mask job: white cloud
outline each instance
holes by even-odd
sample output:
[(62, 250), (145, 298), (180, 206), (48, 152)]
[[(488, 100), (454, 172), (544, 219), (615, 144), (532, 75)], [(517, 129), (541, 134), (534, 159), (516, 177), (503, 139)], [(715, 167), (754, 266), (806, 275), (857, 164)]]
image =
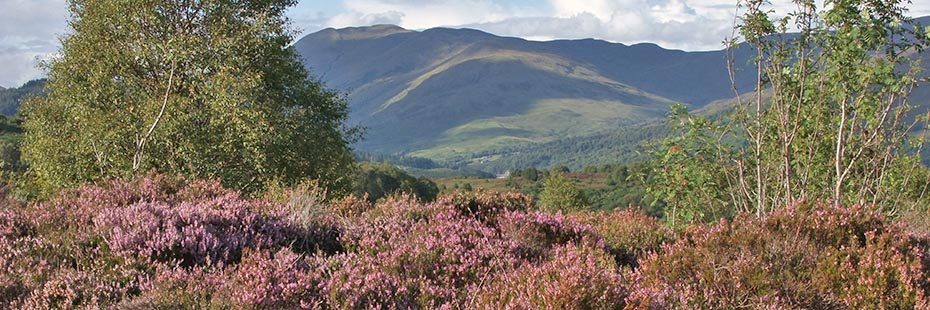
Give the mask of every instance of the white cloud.
[(549, 0), (554, 12), (548, 17), (514, 18), (496, 22), (474, 24), (470, 26), (503, 35), (543, 38), (596, 38), (625, 43), (654, 42), (666, 47), (693, 50), (717, 49), (721, 47), (721, 42), (731, 31), (735, 6), (715, 6), (714, 0), (692, 1), (703, 5), (698, 6), (684, 0), (593, 0), (587, 1), (565, 0)]
[(369, 13), (369, 14), (353, 11), (337, 15), (328, 20), (327, 24), (334, 27), (347, 27), (363, 25), (389, 24), (398, 25), (402, 24), (402, 21), (407, 14), (396, 11), (391, 11), (380, 13)]
[[(694, 50), (719, 48), (721, 40), (731, 32), (736, 0), (303, 0), (290, 14), (295, 26), (308, 33), (327, 27), (341, 27), (380, 24), (394, 24), (411, 29), (423, 29), (441, 26), (472, 27), (501, 35), (516, 36), (532, 39), (558, 39), (596, 38), (625, 43), (654, 42), (666, 47)], [(37, 57), (44, 58), (57, 51), (57, 37), (67, 31), (67, 0), (0, 0), (0, 69), (0, 86), (17, 86), (42, 74), (35, 67)], [(911, 16), (930, 16), (930, 0), (915, 0), (909, 7)], [(794, 7), (791, 0), (773, 0), (778, 12), (786, 12)]]
[(412, 29), (423, 29), (441, 26), (454, 26), (477, 23), (492, 22), (513, 18), (545, 13), (545, 9), (538, 6), (519, 6), (509, 5), (504, 1), (482, 0), (343, 0), (342, 4), (346, 11), (331, 18), (327, 25), (333, 27), (342, 27), (368, 25), (390, 21), (399, 26)]
[(42, 76), (40, 70), (36, 68), (37, 59), (43, 59), (56, 52), (59, 44), (57, 37), (66, 32), (67, 26), (66, 20), (68, 15), (65, 0), (1, 0), (0, 5), (0, 67), (4, 68), (0, 73), (0, 85), (8, 87), (21, 85), (27, 81)]
[(529, 5), (530, 1), (456, 0), (343, 0), (342, 5), (346, 11), (329, 19), (323, 24), (335, 28), (383, 23), (392, 23), (410, 29), (423, 29), (441, 26), (464, 27), (475, 28), (504, 36), (515, 36), (532, 39), (562, 39), (595, 38), (624, 43), (653, 42), (667, 47), (694, 50), (719, 49), (722, 40), (731, 33), (735, 6), (732, 0), (538, 0)]

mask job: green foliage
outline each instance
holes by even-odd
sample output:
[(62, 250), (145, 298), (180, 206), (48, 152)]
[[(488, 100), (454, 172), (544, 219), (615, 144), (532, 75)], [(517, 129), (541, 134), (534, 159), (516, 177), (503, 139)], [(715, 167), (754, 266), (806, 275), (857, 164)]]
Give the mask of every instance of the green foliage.
[(21, 154), (20, 149), (22, 138), (22, 132), (20, 120), (0, 115), (0, 196), (5, 195), (15, 184), (22, 176), (22, 174), (26, 168), (25, 164), (21, 159)]
[[(646, 190), (639, 173), (645, 171), (644, 163), (634, 163), (630, 164), (613, 164), (583, 167), (581, 172), (564, 174), (565, 178), (579, 190), (587, 203), (585, 209), (598, 210), (633, 209), (639, 209), (652, 216), (660, 218), (664, 215), (665, 202), (661, 200), (655, 200)], [(478, 179), (471, 183), (474, 187), (487, 191), (496, 191), (500, 192), (513, 191), (539, 198), (544, 189), (545, 182), (550, 175), (550, 171), (531, 168), (513, 169), (506, 179)], [(450, 191), (459, 188), (463, 181), (475, 179), (463, 178), (441, 178), (436, 181), (446, 186), (443, 191)]]
[[(675, 133), (660, 141), (647, 152), (652, 158), (636, 176), (645, 186), (646, 192), (653, 197), (660, 197), (662, 203), (666, 204), (665, 215), (668, 222), (673, 226), (681, 223), (700, 222), (712, 222), (721, 218), (727, 218), (734, 215), (729, 207), (729, 197), (725, 196), (726, 180), (721, 166), (712, 164), (718, 156), (717, 146), (723, 143), (713, 134), (717, 129), (709, 119), (688, 115), (684, 106), (676, 105), (670, 115), (670, 127), (675, 128)], [(653, 204), (661, 203), (657, 199)]]
[(471, 176), (493, 178), (494, 174), (466, 167), (455, 167), (438, 163), (430, 159), (418, 157), (362, 152), (356, 154), (356, 160), (360, 162), (386, 163), (400, 167), (410, 174), (418, 177), (437, 178), (457, 176)]
[(20, 171), (24, 168), (23, 164), (20, 160), (20, 145), (22, 133), (21, 125), (19, 120), (10, 117), (0, 116), (0, 171)]
[[(622, 127), (618, 129), (612, 127), (611, 132), (584, 136), (560, 138), (554, 141), (529, 145), (521, 145), (497, 148), (453, 157), (442, 164), (453, 167), (468, 167), (496, 173), (500, 173), (526, 167), (546, 168), (561, 165), (577, 170), (585, 167), (608, 164), (637, 162), (642, 160), (643, 156), (638, 153), (643, 142), (668, 136), (669, 130), (657, 119), (648, 123)], [(482, 161), (481, 158), (494, 158), (490, 161)]]
[(562, 174), (557, 172), (552, 172), (545, 181), (543, 190), (539, 196), (541, 209), (549, 211), (576, 211), (581, 210), (588, 205), (583, 194), (575, 185)]
[[(924, 145), (923, 136), (912, 134), (925, 123), (907, 101), (912, 89), (917, 86), (920, 67), (912, 56), (927, 46), (926, 37), (915, 31), (912, 20), (906, 16), (906, 1), (894, 0), (869, 1), (859, 0), (832, 1), (821, 10), (808, 1), (799, 1), (799, 9), (783, 18), (771, 19), (767, 1), (747, 0), (740, 3), (744, 13), (738, 30), (747, 44), (730, 48), (730, 68), (737, 52), (751, 50), (755, 55), (757, 79), (755, 93), (737, 95), (734, 106), (724, 120), (713, 120), (687, 114), (681, 106), (672, 114), (679, 131), (658, 143), (651, 151), (651, 178), (646, 182), (650, 193), (668, 203), (667, 214), (673, 222), (707, 222), (729, 217), (738, 212), (751, 212), (761, 217), (778, 205), (788, 205), (800, 200), (833, 201), (838, 204), (873, 204), (893, 213), (898, 209), (926, 205), (926, 191), (922, 190), (927, 180), (926, 167), (913, 158)], [(790, 28), (800, 29), (798, 34), (788, 34)]]
[(539, 174), (540, 174), (538, 170), (534, 168), (527, 168), (524, 172), (524, 177), (529, 180), (534, 181), (538, 181), (539, 179)]
[(431, 201), (435, 200), (439, 192), (438, 186), (432, 181), (426, 178), (416, 178), (408, 174), (404, 171), (389, 164), (382, 164), (364, 163), (359, 166), (353, 182), (353, 193), (358, 197), (363, 197), (367, 196), (371, 202), (396, 194), (405, 193), (412, 194), (422, 201)]
[(651, 180), (652, 175), (640, 175), (645, 169), (644, 163), (638, 162), (630, 164), (616, 164), (585, 167), (585, 170), (607, 175), (606, 183), (602, 187), (586, 190), (586, 196), (590, 203), (591, 209), (597, 210), (634, 209), (639, 209), (656, 218), (660, 218), (665, 215), (666, 201), (654, 199), (644, 184), (643, 180)]
[(295, 0), (202, 1), (87, 1), (69, 0), (73, 33), (62, 39), (61, 57), (49, 61), (48, 97), (28, 100), (24, 103), (25, 129), (23, 156), (30, 166), (29, 175), (46, 194), (94, 179), (137, 176), (152, 170), (196, 178), (218, 178), (227, 186), (250, 192), (259, 191), (271, 183), (294, 184), (310, 178), (338, 191), (348, 184), (345, 175), (354, 161), (348, 146), (359, 137), (357, 128), (346, 128), (347, 101), (310, 78), (289, 45), (293, 37), (285, 13)]

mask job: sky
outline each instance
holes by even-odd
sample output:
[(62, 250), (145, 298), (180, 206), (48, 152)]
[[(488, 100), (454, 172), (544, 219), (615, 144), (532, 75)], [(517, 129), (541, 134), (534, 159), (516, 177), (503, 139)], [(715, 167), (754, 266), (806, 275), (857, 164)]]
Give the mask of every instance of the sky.
[[(731, 34), (737, 0), (302, 0), (288, 12), (295, 27), (305, 35), (329, 27), (337, 28), (381, 24), (394, 24), (408, 29), (419, 30), (436, 27), (475, 28), (498, 35), (520, 37), (533, 40), (570, 39), (592, 38), (629, 44), (645, 42), (655, 43), (664, 47), (691, 51), (720, 49), (722, 40)], [(68, 33), (66, 0), (0, 0), (0, 87), (15, 87), (44, 74), (36, 67), (37, 61), (53, 56), (59, 48), (58, 37)], [(908, 7), (912, 16), (930, 16), (930, 0), (915, 0)], [(793, 7), (791, 0), (771, 0), (776, 13), (790, 11)]]

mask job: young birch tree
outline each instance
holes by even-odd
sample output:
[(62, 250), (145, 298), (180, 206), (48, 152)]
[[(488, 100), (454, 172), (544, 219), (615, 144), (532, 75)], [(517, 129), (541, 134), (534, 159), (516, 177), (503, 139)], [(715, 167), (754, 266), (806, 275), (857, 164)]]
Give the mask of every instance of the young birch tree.
[(346, 185), (344, 177), (354, 161), (349, 145), (358, 138), (358, 129), (346, 127), (347, 101), (310, 78), (289, 44), (294, 39), (285, 12), (296, 0), (69, 0), (71, 33), (63, 37), (60, 55), (48, 63), (48, 95), (24, 103), (25, 133), (23, 156), (30, 166), (29, 175), (45, 193), (103, 178), (131, 177), (151, 171), (222, 180), (225, 185), (247, 191), (260, 190), (271, 182), (293, 183), (314, 178), (329, 186)]
[[(702, 202), (683, 199), (668, 201), (674, 209), (692, 211), (730, 209), (716, 214), (730, 214), (741, 211), (763, 216), (772, 208), (789, 205), (800, 200), (827, 200), (839, 204), (870, 204), (894, 212), (926, 202), (927, 172), (919, 157), (924, 134), (918, 130), (929, 103), (912, 104), (908, 97), (921, 78), (919, 56), (927, 42), (927, 32), (906, 15), (908, 2), (903, 0), (827, 0), (820, 9), (813, 0), (795, 0), (796, 10), (784, 17), (775, 19), (765, 0), (743, 0), (739, 3), (743, 13), (736, 28), (738, 36), (728, 41), (728, 62), (736, 95), (729, 114), (719, 121), (685, 113), (675, 114), (681, 129), (692, 133), (665, 140), (655, 153), (662, 154), (675, 147), (689, 146), (675, 163), (667, 163), (668, 157), (655, 156), (654, 164), (666, 167), (686, 167), (681, 169), (657, 168), (649, 187), (660, 197), (715, 197)], [(755, 87), (748, 96), (736, 87), (740, 61), (750, 60), (755, 71)], [(678, 183), (666, 180), (672, 174), (680, 174)], [(684, 144), (681, 138), (704, 137)], [(695, 154), (703, 160), (692, 160)]]

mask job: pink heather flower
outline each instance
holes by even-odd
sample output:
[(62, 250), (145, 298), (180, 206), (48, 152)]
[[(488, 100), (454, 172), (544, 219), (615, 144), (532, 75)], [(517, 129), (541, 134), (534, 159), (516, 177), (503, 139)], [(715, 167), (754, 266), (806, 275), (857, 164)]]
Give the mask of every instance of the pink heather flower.
[(105, 208), (93, 219), (94, 227), (107, 241), (112, 251), (125, 255), (134, 255), (158, 261), (177, 261), (184, 265), (237, 261), (244, 248), (264, 249), (282, 244), (285, 239), (289, 226), (281, 220), (268, 217), (251, 210), (252, 204), (239, 198), (235, 193), (201, 201), (174, 203), (164, 202), (142, 202), (123, 207)]

